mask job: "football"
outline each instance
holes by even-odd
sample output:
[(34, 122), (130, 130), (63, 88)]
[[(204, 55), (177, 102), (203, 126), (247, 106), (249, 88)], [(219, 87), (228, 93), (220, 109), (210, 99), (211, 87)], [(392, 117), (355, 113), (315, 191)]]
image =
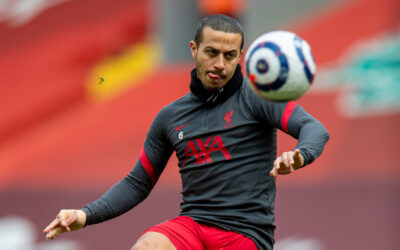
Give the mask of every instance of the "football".
[(252, 42), (245, 55), (245, 61), (246, 75), (249, 80), (247, 81), (255, 93), (265, 99), (272, 101), (287, 101), (297, 99), (304, 95), (308, 90), (313, 81), (316, 70), (316, 65), (309, 44), (304, 40), (292, 32), (286, 31), (273, 31), (262, 35)]

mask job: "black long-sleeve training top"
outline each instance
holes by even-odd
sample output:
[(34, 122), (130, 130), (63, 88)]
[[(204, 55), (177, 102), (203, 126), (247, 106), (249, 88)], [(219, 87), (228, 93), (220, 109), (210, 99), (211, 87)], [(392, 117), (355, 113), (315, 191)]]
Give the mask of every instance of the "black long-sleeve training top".
[(330, 136), (322, 124), (310, 115), (300, 106), (294, 102), (269, 102), (255, 95), (244, 81), (239, 64), (233, 77), (220, 91), (213, 93), (206, 92), (196, 74), (196, 69), (191, 72), (191, 92), (163, 108), (154, 119), (146, 137), (143, 149), (134, 167), (127, 176), (111, 188), (99, 199), (85, 206), (83, 210), (87, 215), (87, 225), (98, 223), (115, 217), (129, 210), (146, 198), (156, 183), (172, 153), (176, 152), (182, 183), (182, 199), (180, 215), (189, 216), (198, 222), (213, 225), (240, 233), (254, 240), (260, 249), (271, 249), (274, 241), (274, 215), (275, 179), (269, 175), (277, 155), (277, 129), (284, 131), (299, 140), (296, 148), (300, 149), (306, 165), (312, 163), (321, 153)]

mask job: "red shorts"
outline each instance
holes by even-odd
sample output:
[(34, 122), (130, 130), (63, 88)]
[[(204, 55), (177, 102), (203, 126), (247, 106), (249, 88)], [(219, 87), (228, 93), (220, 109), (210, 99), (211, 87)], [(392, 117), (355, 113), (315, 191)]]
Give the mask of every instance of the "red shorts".
[(241, 234), (232, 231), (228, 231), (212, 226), (195, 222), (191, 217), (185, 216), (180, 216), (157, 225), (146, 230), (142, 235), (147, 232), (158, 232), (168, 237), (169, 239), (178, 250), (191, 249), (258, 249), (255, 243), (250, 239)]

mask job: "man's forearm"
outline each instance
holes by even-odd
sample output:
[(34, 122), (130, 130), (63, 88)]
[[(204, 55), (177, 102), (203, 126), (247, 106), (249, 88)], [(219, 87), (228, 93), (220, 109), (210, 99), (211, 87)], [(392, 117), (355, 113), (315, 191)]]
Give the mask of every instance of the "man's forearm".
[(151, 182), (140, 169), (135, 167), (129, 175), (109, 189), (101, 198), (87, 205), (82, 210), (87, 214), (86, 225), (96, 224), (118, 216), (126, 212), (134, 207), (146, 198), (150, 192), (152, 188)]

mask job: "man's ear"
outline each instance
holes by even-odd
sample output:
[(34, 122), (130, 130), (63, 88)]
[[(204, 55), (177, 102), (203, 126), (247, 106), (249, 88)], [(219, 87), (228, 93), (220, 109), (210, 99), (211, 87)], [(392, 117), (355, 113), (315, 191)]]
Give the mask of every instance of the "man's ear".
[(195, 61), (197, 58), (197, 45), (194, 41), (190, 41), (190, 47), (192, 56)]

